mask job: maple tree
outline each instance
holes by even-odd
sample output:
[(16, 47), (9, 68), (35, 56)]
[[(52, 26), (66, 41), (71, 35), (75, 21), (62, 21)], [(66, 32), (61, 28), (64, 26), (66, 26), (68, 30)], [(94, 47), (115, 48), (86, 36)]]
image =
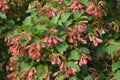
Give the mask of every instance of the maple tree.
[[(0, 56), (2, 56), (1, 60), (2, 60), (0, 73), (6, 71), (0, 79), (11, 80), (111, 80), (119, 80), (120, 78), (119, 76), (120, 72), (119, 67), (120, 69), (120, 57), (119, 53), (120, 49), (119, 20), (120, 15), (119, 14), (119, 1), (110, 0), (112, 1), (104, 0), (30, 0), (26, 1), (24, 0), (20, 0), (16, 1), (12, 0), (8, 1), (4, 0), (0, 2), (0, 40), (0, 46), (1, 52)], [(14, 10), (18, 11), (12, 14), (11, 11), (16, 11)]]

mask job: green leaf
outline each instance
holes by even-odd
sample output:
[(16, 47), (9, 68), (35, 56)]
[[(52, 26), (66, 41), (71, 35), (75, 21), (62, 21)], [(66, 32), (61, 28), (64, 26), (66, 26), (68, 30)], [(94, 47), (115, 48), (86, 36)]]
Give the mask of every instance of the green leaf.
[(120, 68), (120, 61), (118, 61), (112, 64), (112, 71), (114, 72)]
[(22, 61), (24, 62), (20, 63), (19, 69), (20, 71), (24, 69), (29, 69), (30, 67), (30, 62), (28, 62)]
[(70, 0), (65, 0), (64, 3), (66, 6), (70, 6), (71, 4)]
[(73, 15), (75, 20), (80, 20), (82, 15), (85, 13), (78, 11), (76, 13), (75, 11)]
[(63, 25), (61, 20), (59, 20), (58, 23), (58, 25), (62, 26)]
[(120, 46), (120, 44), (116, 42), (111, 43), (108, 47), (107, 45), (106, 49), (107, 53), (111, 55), (113, 55), (114, 52), (118, 51), (118, 50)]
[(85, 76), (84, 80), (93, 80), (93, 77), (90, 75), (86, 77)]
[(34, 26), (30, 29), (33, 34), (38, 35), (44, 36), (43, 33), (44, 35), (47, 31), (47, 28), (43, 25), (36, 25), (38, 26)]
[(74, 68), (79, 72), (80, 71), (80, 67), (72, 61), (67, 61), (69, 62), (65, 62), (66, 66), (68, 66)]
[(97, 56), (102, 56), (106, 53), (104, 45), (101, 45), (97, 47), (96, 52)]
[(16, 28), (15, 23), (13, 20), (9, 20), (8, 22), (7, 20), (7, 24), (13, 27), (15, 26)]
[(73, 50), (69, 53), (68, 60), (80, 60), (80, 55), (77, 50)]
[(33, 9), (29, 9), (25, 12), (27, 13), (31, 13), (31, 16), (36, 16), (36, 8), (31, 8)]
[(23, 20), (23, 25), (32, 25), (31, 20), (31, 18), (29, 17), (27, 18), (25, 18), (24, 22)]
[(20, 60), (21, 57), (20, 56), (16, 56), (12, 58), (14, 59), (12, 60), (16, 61)]
[(99, 80), (106, 80), (106, 76), (104, 74), (100, 73), (98, 77), (99, 77)]
[(22, 25), (24, 26), (19, 26), (17, 29), (17, 31), (26, 30), (24, 31), (29, 31), (29, 30), (31, 26), (29, 25)]
[(34, 8), (30, 9), (29, 9), (25, 12), (27, 13), (31, 13), (36, 11), (36, 9)]
[(66, 31), (62, 28), (60, 29), (59, 29), (57, 34), (55, 35), (58, 36), (60, 39), (61, 37), (64, 41), (66, 38)]
[(81, 47), (81, 51), (86, 54), (90, 54), (90, 53), (89, 49), (85, 47)]
[(81, 16), (81, 19), (88, 19), (88, 16)]
[(28, 44), (30, 42), (25, 38), (27, 37), (23, 36), (21, 42), (24, 46)]
[(38, 80), (43, 80), (46, 75), (47, 75), (48, 71), (48, 66), (43, 65), (39, 65), (38, 67), (37, 65), (37, 76)]
[(50, 24), (50, 19), (47, 17), (42, 17), (37, 21), (42, 22), (44, 22)]
[(54, 79), (57, 80), (64, 80), (65, 79), (65, 75), (63, 74), (59, 75)]
[(59, 3), (57, 1), (53, 1), (52, 3), (51, 1), (51, 6), (53, 7), (57, 7)]
[(66, 21), (65, 25), (68, 26), (72, 24), (73, 19), (70, 19)]
[(70, 13), (65, 13), (61, 15), (60, 22), (61, 22), (65, 23), (68, 19), (70, 17)]
[(57, 51), (61, 54), (63, 55), (64, 51), (67, 51), (65, 50), (69, 47), (67, 43), (65, 42), (61, 43), (58, 43), (56, 46)]
[(52, 22), (56, 24), (57, 24), (60, 16), (56, 16), (52, 18), (51, 22)]
[(115, 78), (118, 80), (120, 80), (120, 70), (115, 73)]
[(0, 18), (5, 19), (7, 19), (7, 16), (4, 14), (0, 12)]
[(77, 77), (76, 76), (72, 76), (68, 79), (71, 80), (77, 80)]
[(88, 6), (90, 3), (90, 1), (88, 0), (81, 0), (81, 3), (86, 6)]

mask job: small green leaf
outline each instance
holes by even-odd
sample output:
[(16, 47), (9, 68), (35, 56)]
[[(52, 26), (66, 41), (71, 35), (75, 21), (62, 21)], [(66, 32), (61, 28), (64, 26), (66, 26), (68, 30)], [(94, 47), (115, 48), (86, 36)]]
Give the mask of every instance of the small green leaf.
[(18, 72), (17, 77), (22, 78), (24, 77), (24, 75), (20, 73), (19, 74)]
[(65, 62), (66, 65), (70, 67), (74, 68), (79, 72), (80, 71), (80, 67), (72, 61), (67, 61), (69, 62)]
[(21, 70), (30, 68), (30, 62), (26, 62), (24, 60), (21, 64), (20, 62), (19, 70), (21, 71)]
[(13, 20), (9, 20), (8, 22), (7, 20), (7, 24), (13, 27), (14, 25), (15, 27), (15, 22)]
[(64, 80), (65, 79), (65, 75), (63, 74), (59, 75), (54, 79), (57, 80)]
[(115, 73), (115, 78), (118, 80), (120, 80), (120, 70)]
[(21, 57), (20, 56), (16, 56), (12, 58), (14, 59), (12, 60), (16, 61), (20, 60)]
[(69, 54), (68, 59), (71, 60), (80, 60), (80, 55), (77, 50), (72, 50)]
[(56, 16), (52, 18), (51, 22), (55, 23), (56, 25), (60, 16)]
[(63, 29), (59, 29), (57, 34), (55, 35), (58, 36), (60, 39), (61, 37), (64, 41), (66, 38), (66, 31)]
[(29, 17), (27, 18), (25, 18), (24, 22), (23, 20), (23, 25), (32, 25), (31, 20), (31, 18)]
[(61, 54), (63, 55), (64, 51), (67, 51), (65, 50), (69, 47), (67, 43), (65, 42), (61, 43), (58, 43), (56, 46), (57, 51)]
[(65, 25), (68, 26), (72, 24), (73, 19), (70, 19), (66, 21)]
[(96, 52), (97, 56), (102, 56), (106, 53), (104, 45), (101, 45), (97, 47)]
[(36, 16), (37, 15), (36, 12), (36, 8), (31, 8), (33, 9), (29, 9), (25, 12), (27, 13), (31, 13), (31, 16)]
[(51, 1), (51, 6), (53, 7), (57, 7), (59, 3), (57, 1), (53, 1), (52, 3)]
[(90, 54), (90, 53), (89, 49), (85, 47), (81, 47), (81, 51), (86, 54)]
[(5, 19), (7, 19), (7, 16), (4, 14), (0, 12), (0, 18)]
[(33, 34), (38, 35), (44, 36), (42, 35), (44, 34), (47, 32), (47, 28), (43, 25), (36, 25), (38, 26), (33, 26), (30, 30)]
[(93, 77), (90, 75), (86, 77), (85, 76), (84, 80), (93, 80)]
[(85, 13), (78, 11), (76, 13), (75, 11), (73, 15), (75, 20), (80, 20), (82, 15)]
[(36, 23), (36, 24), (40, 22), (46, 23), (50, 24), (50, 19), (49, 18), (45, 16), (45, 17), (36, 18), (38, 19)]
[(48, 22), (46, 23), (50, 22), (50, 19), (47, 17), (41, 17), (40, 20), (40, 22)]
[(37, 76), (38, 80), (43, 80), (46, 75), (47, 75), (48, 71), (48, 67), (44, 65), (41, 65), (37, 66)]
[(65, 13), (61, 15), (60, 21), (64, 23), (67, 21), (70, 16), (70, 13)]
[(106, 49), (107, 53), (111, 55), (113, 55), (114, 52), (118, 51), (118, 50), (120, 46), (120, 44), (116, 42), (111, 43), (108, 47), (107, 45)]
[(88, 19), (88, 16), (81, 16), (81, 19)]
[(23, 36), (21, 42), (24, 46), (28, 44), (30, 42), (25, 38), (27, 37)]
[(71, 4), (70, 0), (65, 0), (64, 3), (66, 6), (70, 6)]
[(27, 13), (31, 13), (36, 11), (36, 9), (34, 8), (30, 9), (29, 9), (25, 12)]
[(31, 26), (29, 25), (22, 25), (24, 26), (19, 26), (17, 29), (17, 31), (19, 31), (23, 30), (28, 31), (29, 30)]
[(120, 61), (118, 61), (112, 64), (112, 71), (114, 72), (120, 68)]
[(72, 76), (68, 79), (71, 80), (77, 80), (77, 77), (76, 76)]
[(81, 4), (82, 3), (86, 6), (87, 6), (91, 3), (90, 2), (89, 0), (81, 0)]

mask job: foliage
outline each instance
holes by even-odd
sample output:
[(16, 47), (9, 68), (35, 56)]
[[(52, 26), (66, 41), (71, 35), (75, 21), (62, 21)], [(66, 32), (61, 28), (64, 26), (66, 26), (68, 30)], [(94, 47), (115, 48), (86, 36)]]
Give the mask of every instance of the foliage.
[[(120, 17), (119, 13), (119, 1), (110, 0), (15, 0), (17, 1), (12, 0), (8, 0), (8, 4), (5, 0), (4, 4), (0, 1), (1, 6), (0, 7), (0, 35), (1, 39), (0, 44), (0, 51), (1, 49), (0, 55), (1, 57), (0, 61), (4, 61), (0, 65), (1, 68), (0, 73), (6, 71), (6, 73), (1, 75), (0, 79), (17, 80), (119, 80), (120, 78), (119, 73), (120, 75), (120, 42), (119, 17)], [(12, 14), (11, 11), (17, 11)], [(5, 48), (5, 53), (4, 51)], [(7, 67), (5, 68), (2, 67)]]
[(5, 10), (6, 10), (6, 8), (4, 9), (1, 8), (0, 9), (4, 10), (3, 11), (3, 12), (1, 12), (0, 13), (0, 79), (4, 80), (2, 79), (5, 78), (7, 74), (6, 69), (5, 70), (6, 64), (7, 64), (9, 60), (10, 54), (6, 54), (9, 53), (8, 50), (7, 42), (5, 42), (5, 36), (13, 30), (16, 29), (17, 26), (15, 24), (13, 20), (8, 19), (6, 15), (3, 13), (4, 12), (6, 12)]

